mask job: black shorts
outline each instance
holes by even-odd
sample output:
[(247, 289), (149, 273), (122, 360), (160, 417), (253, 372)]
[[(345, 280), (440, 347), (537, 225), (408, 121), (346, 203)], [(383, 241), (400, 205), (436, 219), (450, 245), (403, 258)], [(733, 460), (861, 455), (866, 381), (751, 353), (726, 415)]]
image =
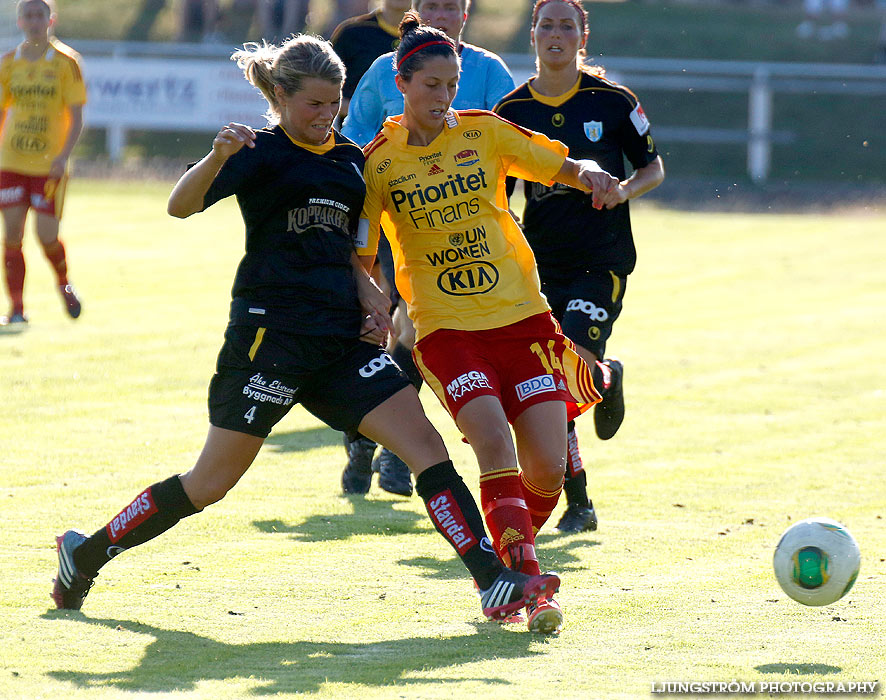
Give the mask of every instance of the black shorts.
[(383, 348), (355, 339), (324, 336), (294, 335), (277, 330), (230, 324), (225, 333), (225, 342), (219, 354), (216, 373), (210, 382), (208, 403), (210, 423), (214, 426), (266, 438), (275, 424), (283, 418), (295, 404), (301, 403), (310, 413), (338, 431), (355, 431), (366, 414), (411, 383)]
[(612, 332), (613, 324), (621, 313), (627, 278), (608, 271), (581, 273), (568, 282), (542, 282), (542, 290), (551, 306), (555, 317), (560, 323), (564, 334), (577, 345), (592, 351), (600, 360), (604, 358), (606, 343)]

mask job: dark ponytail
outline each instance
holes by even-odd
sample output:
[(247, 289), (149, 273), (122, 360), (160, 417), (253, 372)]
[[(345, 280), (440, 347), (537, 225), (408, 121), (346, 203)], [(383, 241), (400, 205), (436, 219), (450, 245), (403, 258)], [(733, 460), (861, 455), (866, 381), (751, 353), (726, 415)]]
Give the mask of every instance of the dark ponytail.
[(435, 28), (422, 24), (419, 14), (413, 10), (409, 10), (405, 14), (399, 26), (401, 40), (395, 55), (395, 67), (398, 73), (406, 80), (410, 80), (415, 71), (419, 70), (427, 58), (435, 56), (458, 56), (455, 44), (445, 33)]

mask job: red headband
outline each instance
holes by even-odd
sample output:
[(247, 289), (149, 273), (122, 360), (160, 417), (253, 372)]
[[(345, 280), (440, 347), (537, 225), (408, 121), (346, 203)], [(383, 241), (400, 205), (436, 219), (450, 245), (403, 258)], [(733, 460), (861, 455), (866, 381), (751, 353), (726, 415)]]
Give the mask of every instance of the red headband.
[(439, 40), (434, 40), (421, 44), (407, 53), (398, 61), (397, 66), (398, 72), (404, 61), (417, 52), (427, 47), (435, 45), (446, 45), (452, 47), (452, 45), (449, 41)]

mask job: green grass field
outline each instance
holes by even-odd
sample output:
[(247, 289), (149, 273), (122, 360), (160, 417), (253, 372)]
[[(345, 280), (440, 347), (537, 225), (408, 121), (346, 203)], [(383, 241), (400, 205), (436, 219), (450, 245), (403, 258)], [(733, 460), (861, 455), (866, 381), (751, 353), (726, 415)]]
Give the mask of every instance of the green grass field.
[[(182, 223), (164, 215), (169, 185), (78, 181), (72, 182), (63, 226), (73, 280), (84, 296), (84, 314), (76, 323), (65, 317), (39, 249), (29, 238), (26, 298), (32, 322), (24, 333), (0, 333), (0, 532), (0, 698), (366, 698), (645, 698), (659, 681), (886, 681), (883, 629), (886, 618), (886, 481), (883, 467), (886, 394), (882, 211), (841, 211), (826, 215), (689, 213), (639, 204), (634, 215), (640, 258), (610, 350), (626, 364), (627, 420), (616, 438), (604, 444), (595, 438), (590, 417), (578, 424), (601, 525), (598, 532), (562, 537), (547, 525), (538, 539), (542, 566), (560, 571), (567, 626), (558, 638), (542, 638), (484, 621), (469, 579), (447, 545), (433, 532), (419, 499), (398, 499), (373, 488), (366, 500), (339, 496), (343, 452), (337, 435), (297, 407), (273, 432), (258, 460), (227, 499), (105, 567), (81, 612), (55, 612), (48, 596), (56, 565), (54, 536), (70, 526), (95, 531), (145, 486), (190, 467), (205, 438), (206, 390), (226, 320), (229, 288), (242, 246), (241, 221), (231, 201)], [(773, 547), (788, 524), (814, 514), (843, 521), (859, 542), (863, 561), (858, 583), (846, 598), (826, 608), (804, 608), (781, 593), (770, 570)], [(428, 390), (424, 402), (468, 484), (477, 487), (473, 458)]]

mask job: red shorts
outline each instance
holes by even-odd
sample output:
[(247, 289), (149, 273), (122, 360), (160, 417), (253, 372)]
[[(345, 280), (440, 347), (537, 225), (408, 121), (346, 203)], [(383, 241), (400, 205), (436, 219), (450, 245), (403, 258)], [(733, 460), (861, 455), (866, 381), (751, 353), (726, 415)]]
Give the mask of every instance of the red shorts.
[(0, 209), (18, 206), (25, 206), (58, 219), (61, 215), (67, 181), (66, 175), (59, 179), (44, 176), (28, 175), (6, 170), (0, 170)]
[(424, 378), (454, 419), (462, 407), (475, 398), (485, 395), (498, 397), (511, 424), (529, 406), (548, 401), (566, 402), (570, 421), (601, 399), (594, 387), (590, 369), (577, 353), (573, 344), (563, 335), (557, 322), (550, 313), (545, 312), (504, 327), (479, 331), (437, 330), (420, 340), (413, 349), (413, 357)]

